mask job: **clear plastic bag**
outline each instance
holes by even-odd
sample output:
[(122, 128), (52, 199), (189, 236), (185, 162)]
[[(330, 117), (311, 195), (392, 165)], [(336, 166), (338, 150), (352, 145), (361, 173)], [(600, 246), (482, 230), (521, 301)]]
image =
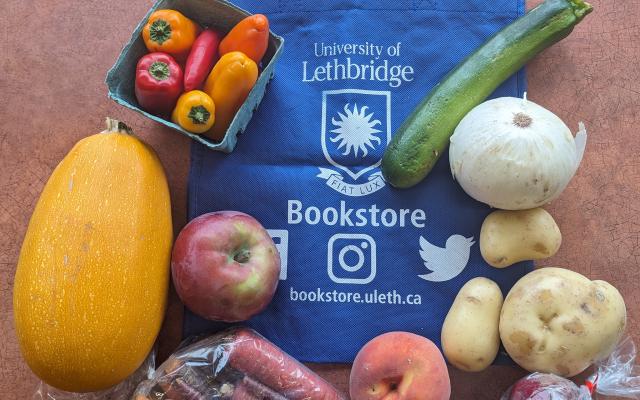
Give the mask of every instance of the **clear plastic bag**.
[(140, 367), (129, 378), (117, 385), (104, 391), (87, 393), (78, 393), (66, 392), (52, 387), (43, 382), (40, 382), (36, 391), (32, 397), (32, 400), (129, 400), (139, 384), (143, 381), (151, 377), (155, 369), (155, 351), (152, 351)]
[(612, 396), (640, 400), (640, 367), (635, 365), (636, 355), (636, 348), (631, 338), (626, 336), (606, 359), (596, 362), (595, 366), (596, 372), (580, 388), (570, 380), (552, 374), (534, 373), (519, 380), (502, 396), (500, 400), (591, 400), (594, 392), (606, 396)]
[(344, 400), (344, 396), (325, 380), (285, 353), (272, 343), (254, 331), (246, 328), (233, 328), (189, 345), (179, 350), (169, 357), (155, 372), (150, 380), (141, 383), (132, 400), (208, 400), (219, 399), (250, 400)]

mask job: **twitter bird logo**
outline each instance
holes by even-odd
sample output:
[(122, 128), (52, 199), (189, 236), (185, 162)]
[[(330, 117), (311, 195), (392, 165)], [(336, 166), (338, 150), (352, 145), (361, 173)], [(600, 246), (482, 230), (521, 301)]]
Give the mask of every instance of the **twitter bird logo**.
[(445, 248), (441, 248), (429, 243), (426, 239), (421, 236), (419, 240), (420, 246), (420, 255), (426, 268), (433, 272), (418, 276), (426, 281), (437, 282), (441, 282), (451, 280), (462, 272), (467, 265), (470, 255), (470, 249), (475, 243), (472, 236), (470, 239), (460, 235), (452, 235), (447, 239)]

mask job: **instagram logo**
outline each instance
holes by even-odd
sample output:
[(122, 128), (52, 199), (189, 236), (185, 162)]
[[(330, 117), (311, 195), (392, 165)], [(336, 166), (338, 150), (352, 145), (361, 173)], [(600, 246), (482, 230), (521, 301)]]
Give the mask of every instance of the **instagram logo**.
[(376, 244), (374, 240), (371, 236), (364, 234), (336, 234), (329, 239), (328, 246), (328, 274), (331, 280), (336, 283), (347, 284), (366, 284), (372, 282), (376, 275)]

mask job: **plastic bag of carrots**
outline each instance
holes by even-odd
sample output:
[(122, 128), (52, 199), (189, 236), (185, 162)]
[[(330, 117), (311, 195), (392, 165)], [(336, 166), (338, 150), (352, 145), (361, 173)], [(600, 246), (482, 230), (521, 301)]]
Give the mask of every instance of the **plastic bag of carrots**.
[(233, 328), (184, 347), (172, 355), (156, 370), (151, 379), (140, 383), (133, 397), (134, 400), (202, 400), (208, 399), (258, 400), (341, 400), (347, 398), (325, 380), (285, 353), (272, 343), (254, 331), (246, 328)]

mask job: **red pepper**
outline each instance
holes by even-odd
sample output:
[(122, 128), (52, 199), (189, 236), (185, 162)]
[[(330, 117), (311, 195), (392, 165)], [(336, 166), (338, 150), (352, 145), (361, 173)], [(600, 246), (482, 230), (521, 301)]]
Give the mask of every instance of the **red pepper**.
[(183, 78), (182, 69), (173, 57), (165, 53), (155, 52), (143, 56), (139, 61), (136, 68), (135, 93), (138, 102), (142, 108), (149, 112), (165, 116), (169, 115), (175, 106), (178, 98), (182, 94)]
[(218, 47), (221, 40), (221, 35), (217, 32), (210, 29), (206, 29), (197, 37), (192, 47), (187, 60), (184, 73), (184, 90), (187, 92), (198, 89), (202, 85), (219, 58)]

